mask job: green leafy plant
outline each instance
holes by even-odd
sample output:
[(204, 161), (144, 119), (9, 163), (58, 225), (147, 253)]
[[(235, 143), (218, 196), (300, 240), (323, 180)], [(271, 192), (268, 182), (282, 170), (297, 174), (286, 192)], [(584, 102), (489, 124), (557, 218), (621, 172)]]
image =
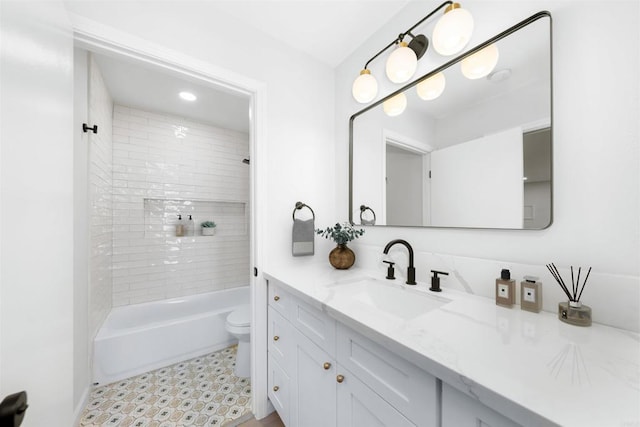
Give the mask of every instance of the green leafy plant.
[(333, 240), (336, 244), (341, 245), (345, 244), (363, 235), (365, 230), (361, 229), (356, 229), (349, 223), (346, 222), (342, 224), (337, 223), (332, 227), (328, 227), (325, 229), (316, 229), (316, 233), (328, 239)]
[(204, 228), (214, 228), (216, 227), (216, 223), (212, 221), (205, 221), (201, 223), (201, 226)]

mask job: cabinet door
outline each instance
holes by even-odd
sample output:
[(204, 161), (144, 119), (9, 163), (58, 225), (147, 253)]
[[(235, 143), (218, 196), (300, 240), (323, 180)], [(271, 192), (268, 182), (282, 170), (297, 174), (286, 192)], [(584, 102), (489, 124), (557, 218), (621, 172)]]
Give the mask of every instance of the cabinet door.
[(366, 385), (410, 420), (420, 427), (435, 427), (437, 423), (438, 402), (436, 378), (414, 365), (360, 334), (340, 324), (338, 328), (337, 339), (337, 361), (340, 367), (344, 367), (354, 374)]
[(484, 405), (443, 382), (442, 395), (442, 427), (519, 427), (520, 425)]
[(334, 360), (324, 351), (298, 330), (294, 328), (295, 333), (294, 354), (295, 366), (292, 379), (291, 427), (331, 427), (336, 425), (336, 370)]
[(281, 419), (286, 426), (290, 426), (291, 390), (291, 380), (285, 371), (279, 366), (274, 357), (270, 355), (268, 361), (268, 396)]
[(337, 370), (339, 375), (343, 377), (341, 382), (337, 384), (337, 427), (412, 427), (416, 426), (406, 418), (386, 401), (368, 387), (340, 365)]

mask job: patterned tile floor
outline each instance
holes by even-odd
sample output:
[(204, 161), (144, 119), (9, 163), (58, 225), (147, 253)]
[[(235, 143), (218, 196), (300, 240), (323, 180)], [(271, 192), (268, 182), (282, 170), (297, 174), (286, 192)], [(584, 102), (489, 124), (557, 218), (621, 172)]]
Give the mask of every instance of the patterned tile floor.
[(91, 393), (88, 404), (81, 418), (80, 426), (87, 427), (117, 426), (122, 427), (142, 427), (223, 426), (231, 421), (248, 415), (251, 404), (251, 387), (249, 378), (239, 378), (232, 374), (235, 363), (236, 345), (217, 352), (173, 365), (108, 385), (96, 387)]

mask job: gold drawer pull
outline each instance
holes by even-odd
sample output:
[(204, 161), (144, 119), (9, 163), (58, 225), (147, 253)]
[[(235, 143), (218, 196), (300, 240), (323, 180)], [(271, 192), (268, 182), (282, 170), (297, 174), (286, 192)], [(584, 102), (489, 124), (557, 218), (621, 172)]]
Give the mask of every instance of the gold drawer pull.
[(279, 386), (274, 386), (273, 389), (274, 392), (277, 392), (279, 390)]
[(342, 375), (337, 375), (336, 379), (338, 383), (342, 383), (344, 381), (345, 377)]
[(279, 339), (279, 335), (278, 337), (277, 335), (273, 337), (274, 342), (275, 341), (278, 341)]
[(331, 367), (331, 363), (327, 362), (326, 361), (323, 365), (323, 367), (325, 370), (329, 370)]
[(280, 297), (277, 295), (274, 296), (274, 301), (279, 301)]

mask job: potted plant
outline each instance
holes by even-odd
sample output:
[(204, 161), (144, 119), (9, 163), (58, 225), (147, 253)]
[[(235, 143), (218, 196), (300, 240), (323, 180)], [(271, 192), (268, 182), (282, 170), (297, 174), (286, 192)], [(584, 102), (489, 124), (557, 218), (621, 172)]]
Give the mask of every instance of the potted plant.
[(213, 236), (215, 233), (216, 223), (212, 221), (205, 221), (201, 223), (202, 236)]
[(355, 263), (355, 255), (353, 251), (347, 247), (347, 243), (363, 235), (365, 230), (355, 228), (346, 222), (342, 224), (337, 223), (332, 227), (328, 227), (325, 229), (317, 229), (315, 233), (333, 241), (338, 245), (329, 253), (329, 260), (332, 266), (337, 269), (348, 269)]

